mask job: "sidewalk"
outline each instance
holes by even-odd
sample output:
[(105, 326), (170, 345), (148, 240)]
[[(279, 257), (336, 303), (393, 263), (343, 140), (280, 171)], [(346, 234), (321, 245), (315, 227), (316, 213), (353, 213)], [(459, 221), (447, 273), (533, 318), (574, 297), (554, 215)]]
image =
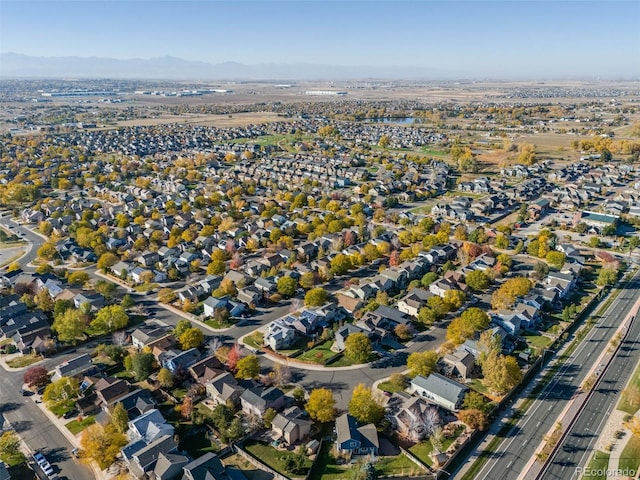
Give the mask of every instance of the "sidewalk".
[[(80, 448), (80, 434), (77, 436), (73, 435), (66, 427), (66, 423), (67, 423), (73, 420), (55, 416), (46, 406), (42, 401), (36, 404), (40, 409), (48, 418), (51, 422), (67, 439), (75, 448)], [(93, 461), (86, 464), (91, 468), (97, 480), (110, 480), (114, 477), (105, 471), (100, 470), (96, 464)], [(36, 394), (30, 398), (35, 402), (36, 399), (41, 400), (41, 396)]]

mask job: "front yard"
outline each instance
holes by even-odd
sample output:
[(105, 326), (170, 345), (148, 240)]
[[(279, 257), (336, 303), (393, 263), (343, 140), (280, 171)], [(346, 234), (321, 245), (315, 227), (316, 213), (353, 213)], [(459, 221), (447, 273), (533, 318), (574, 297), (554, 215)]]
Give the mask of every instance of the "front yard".
[(21, 368), (29, 366), (41, 360), (43, 358), (39, 355), (30, 354), (28, 355), (24, 355), (16, 357), (6, 362), (9, 367), (14, 368)]
[(89, 426), (95, 423), (95, 416), (92, 415), (85, 417), (81, 421), (76, 420), (70, 422), (65, 425), (68, 430), (74, 435), (76, 435), (82, 431)]
[(331, 347), (333, 343), (333, 340), (329, 340), (317, 345), (311, 349), (305, 352), (296, 358), (297, 360), (320, 364), (325, 364), (328, 359), (336, 355), (336, 352), (331, 351)]

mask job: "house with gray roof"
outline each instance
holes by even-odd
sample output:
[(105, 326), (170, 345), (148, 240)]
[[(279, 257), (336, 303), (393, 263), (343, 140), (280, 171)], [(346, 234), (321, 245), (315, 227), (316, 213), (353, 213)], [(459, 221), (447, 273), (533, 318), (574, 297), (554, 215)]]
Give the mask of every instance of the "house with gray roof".
[(82, 354), (82, 355), (75, 357), (64, 362), (55, 367), (52, 377), (52, 381), (56, 381), (63, 377), (69, 377), (82, 376), (90, 370), (94, 368), (90, 354)]
[(427, 398), (430, 402), (452, 411), (458, 411), (469, 388), (461, 384), (436, 373), (433, 373), (426, 377), (419, 375), (414, 378), (411, 382), (411, 386), (415, 393), (423, 397)]
[(287, 409), (275, 416), (271, 423), (271, 428), (276, 438), (284, 440), (289, 446), (305, 438), (309, 435), (313, 423), (300, 408), (294, 406)]
[(240, 396), (241, 409), (246, 413), (252, 413), (262, 417), (268, 408), (272, 408), (275, 410), (279, 410), (286, 405), (286, 399), (284, 393), (279, 389), (275, 387), (266, 388), (258, 387), (245, 390)]
[(336, 419), (336, 447), (340, 453), (351, 455), (378, 455), (379, 443), (377, 430), (375, 424), (368, 424), (359, 426), (355, 418), (348, 414), (344, 414)]
[(231, 373), (226, 372), (205, 383), (205, 388), (208, 396), (216, 405), (225, 404), (229, 401), (235, 405), (237, 405), (241, 395), (244, 391), (244, 388), (240, 386)]

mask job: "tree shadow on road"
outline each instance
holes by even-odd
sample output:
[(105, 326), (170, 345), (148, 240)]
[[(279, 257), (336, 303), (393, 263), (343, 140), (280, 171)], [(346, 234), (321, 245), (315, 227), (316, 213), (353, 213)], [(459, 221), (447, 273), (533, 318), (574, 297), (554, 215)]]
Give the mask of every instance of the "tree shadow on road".
[(11, 425), (15, 431), (19, 434), (26, 431), (30, 430), (34, 423), (30, 420), (19, 420), (21, 421), (12, 422)]
[(22, 407), (22, 404), (17, 402), (5, 402), (7, 403), (0, 404), (0, 413), (3, 413), (17, 410)]

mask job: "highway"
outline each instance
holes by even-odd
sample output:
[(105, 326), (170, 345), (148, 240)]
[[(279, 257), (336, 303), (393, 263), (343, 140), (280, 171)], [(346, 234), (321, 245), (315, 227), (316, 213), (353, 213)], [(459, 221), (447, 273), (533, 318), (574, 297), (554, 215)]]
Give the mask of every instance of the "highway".
[(603, 375), (599, 383), (562, 443), (549, 467), (541, 478), (548, 479), (568, 480), (581, 477), (576, 472), (577, 467), (584, 467), (590, 459), (594, 445), (609, 415), (620, 398), (619, 394), (626, 384), (640, 357), (640, 317), (633, 322), (626, 340), (622, 344), (620, 349)]
[[(547, 385), (517, 424), (512, 428), (503, 441), (474, 478), (491, 480), (514, 479), (518, 477), (534, 454), (544, 437), (554, 425), (569, 401), (574, 395), (603, 350), (607, 348), (608, 343), (622, 320), (634, 305), (640, 294), (640, 281), (636, 275), (626, 286), (564, 364), (558, 371), (551, 382)], [(559, 477), (565, 479), (569, 477)]]

